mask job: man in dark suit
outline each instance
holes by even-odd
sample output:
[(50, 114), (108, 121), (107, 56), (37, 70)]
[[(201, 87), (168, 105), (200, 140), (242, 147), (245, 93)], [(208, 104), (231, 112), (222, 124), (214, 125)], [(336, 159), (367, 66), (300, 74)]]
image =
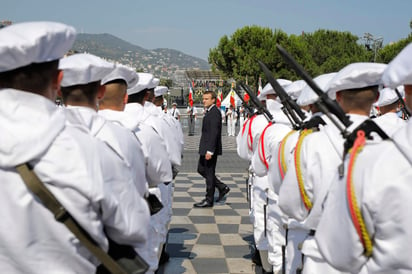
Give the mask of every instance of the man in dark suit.
[(202, 125), (202, 133), (199, 145), (199, 153), (200, 155), (198, 165), (198, 173), (206, 179), (206, 197), (200, 202), (194, 204), (195, 207), (212, 207), (214, 202), (215, 186), (219, 191), (219, 195), (217, 202), (221, 200), (230, 190), (225, 184), (218, 180), (215, 174), (215, 170), (217, 161), (217, 156), (222, 154), (221, 130), (222, 126), (222, 119), (220, 110), (215, 106), (216, 97), (216, 93), (212, 91), (206, 91), (203, 95), (203, 103), (206, 110)]

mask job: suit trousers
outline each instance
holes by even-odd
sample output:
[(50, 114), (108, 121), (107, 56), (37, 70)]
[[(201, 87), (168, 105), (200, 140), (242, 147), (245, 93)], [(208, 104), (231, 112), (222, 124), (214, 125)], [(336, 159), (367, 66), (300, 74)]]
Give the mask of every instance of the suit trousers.
[(208, 202), (213, 204), (214, 200), (215, 187), (216, 189), (217, 187), (219, 191), (221, 191), (227, 186), (223, 183), (216, 177), (215, 172), (216, 165), (217, 161), (217, 155), (214, 154), (210, 160), (206, 160), (204, 155), (200, 155), (198, 163), (198, 170), (197, 170), (200, 175), (205, 178), (206, 182), (206, 199)]

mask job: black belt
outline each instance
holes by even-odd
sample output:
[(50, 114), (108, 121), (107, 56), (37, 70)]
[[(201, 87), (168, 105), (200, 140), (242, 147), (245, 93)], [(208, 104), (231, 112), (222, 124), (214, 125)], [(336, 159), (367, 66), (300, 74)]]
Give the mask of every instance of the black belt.
[(308, 234), (310, 236), (315, 236), (316, 230), (310, 230)]

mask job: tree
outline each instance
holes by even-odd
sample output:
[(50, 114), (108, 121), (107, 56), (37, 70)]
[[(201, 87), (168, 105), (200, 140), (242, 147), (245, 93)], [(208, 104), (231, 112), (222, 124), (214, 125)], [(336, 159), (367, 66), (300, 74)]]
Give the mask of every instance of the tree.
[(310, 55), (316, 67), (312, 68), (315, 76), (326, 73), (335, 72), (347, 65), (354, 62), (365, 62), (374, 57), (361, 45), (356, 42), (360, 39), (349, 32), (344, 32), (320, 29), (312, 33), (305, 34), (302, 38), (305, 42)]
[(217, 47), (210, 49), (208, 58), (213, 70), (217, 70), (222, 71), (227, 78), (241, 79), (245, 79), (246, 76), (251, 77), (248, 81), (253, 83), (252, 86), (256, 88), (259, 76), (264, 76), (258, 65), (257, 60), (261, 60), (272, 65), (279, 62), (280, 58), (276, 53), (276, 42), (287, 39), (287, 35), (281, 31), (277, 31), (273, 32), (270, 28), (265, 28), (257, 26), (247, 26), (237, 30), (231, 37), (225, 35), (221, 38)]
[(277, 79), (282, 78), (293, 80), (299, 79), (298, 75), (285, 63), (276, 49), (276, 44), (282, 45), (305, 69), (309, 74), (313, 77), (326, 73), (335, 72), (347, 65), (354, 62), (369, 62), (374, 60), (374, 52), (370, 52), (362, 45), (358, 42), (359, 38), (349, 32), (344, 32), (320, 29), (312, 33), (304, 33), (301, 35), (288, 35), (281, 30), (273, 30), (256, 26), (248, 26), (237, 30), (229, 37), (225, 35), (220, 40), (218, 46), (209, 51), (209, 61), (212, 65), (212, 69), (220, 71), (228, 78), (243, 79), (247, 76), (251, 79), (256, 90), (258, 78), (266, 80), (256, 60), (262, 60), (274, 74)]
[(410, 43), (412, 42), (412, 34), (410, 34), (407, 38), (399, 40), (398, 42), (392, 43), (387, 45), (380, 50), (378, 57), (378, 62), (385, 63), (389, 63), (395, 56), (399, 54), (400, 51)]

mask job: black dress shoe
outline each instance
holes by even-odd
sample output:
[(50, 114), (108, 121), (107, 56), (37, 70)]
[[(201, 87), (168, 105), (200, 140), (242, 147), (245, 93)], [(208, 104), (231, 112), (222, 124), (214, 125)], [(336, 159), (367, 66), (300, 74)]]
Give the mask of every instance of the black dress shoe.
[(213, 207), (213, 203), (208, 202), (205, 198), (204, 200), (203, 200), (200, 202), (194, 204), (194, 207), (204, 208), (209, 207)]
[(219, 195), (216, 201), (216, 202), (220, 202), (224, 197), (228, 192), (229, 194), (230, 188), (226, 186), (223, 190), (219, 192)]
[(164, 252), (163, 251), (159, 260), (159, 265), (162, 265), (168, 262), (170, 258), (169, 254), (165, 251)]
[(253, 254), (252, 253), (252, 258), (251, 258), (253, 263), (258, 266), (262, 266), (262, 264), (260, 254), (258, 250), (256, 248)]

